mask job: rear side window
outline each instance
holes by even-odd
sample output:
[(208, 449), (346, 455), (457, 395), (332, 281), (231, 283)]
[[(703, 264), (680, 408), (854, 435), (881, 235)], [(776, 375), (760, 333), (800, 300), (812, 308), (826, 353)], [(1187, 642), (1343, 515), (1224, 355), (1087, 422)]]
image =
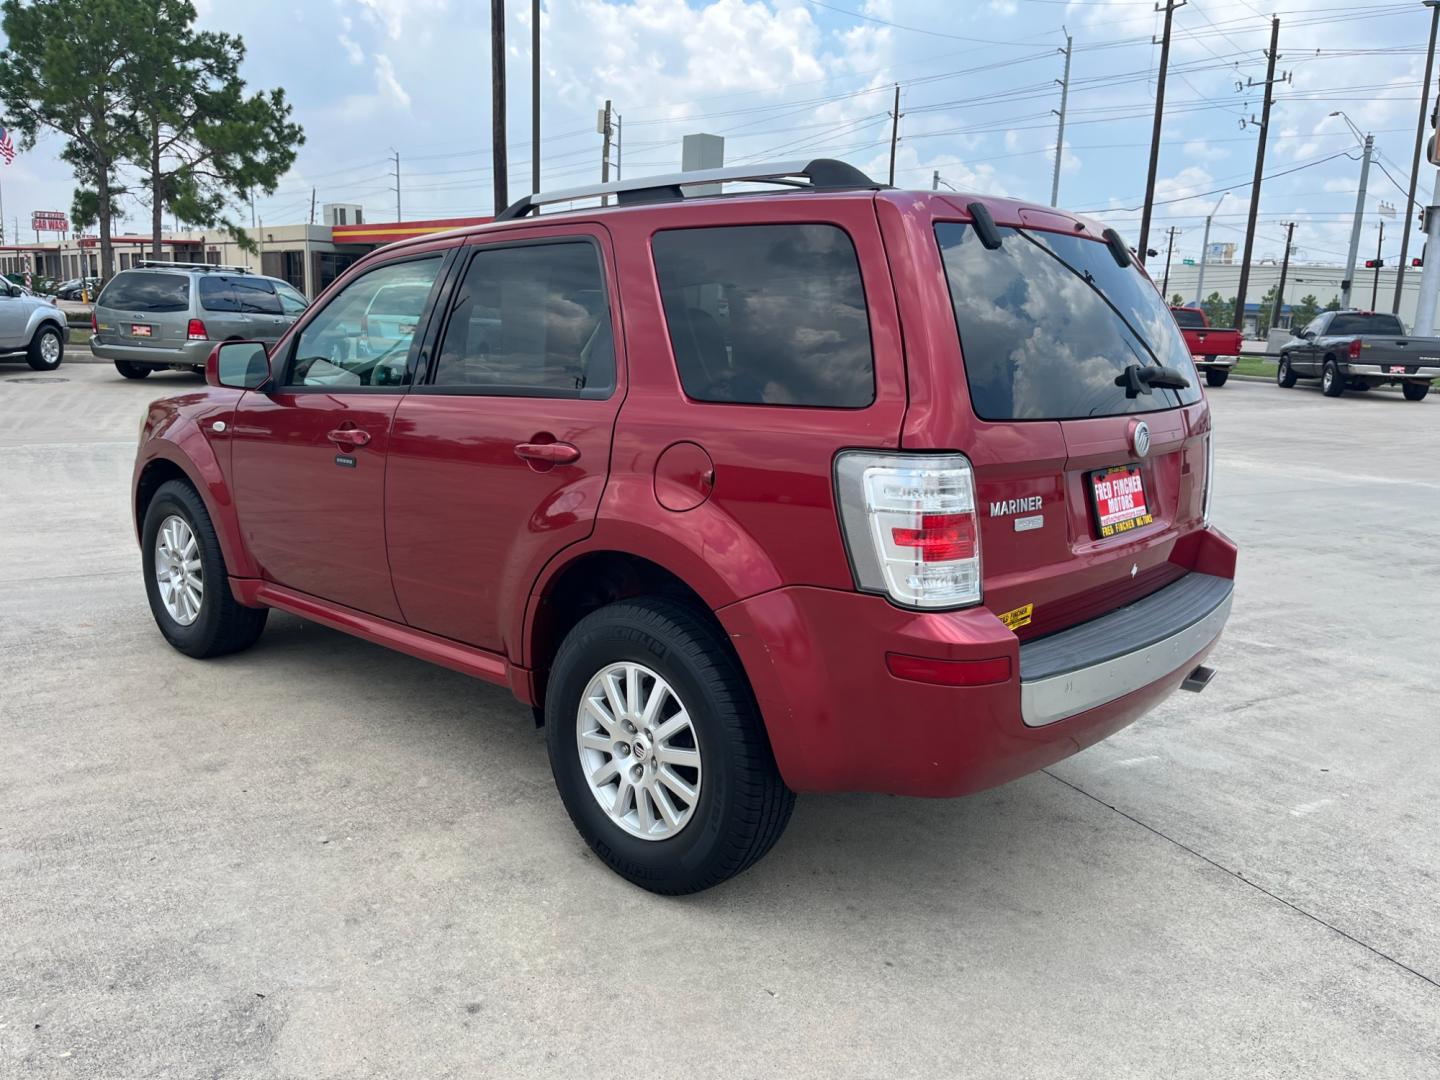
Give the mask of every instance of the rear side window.
[(280, 302), (272, 283), (264, 279), (237, 275), (207, 275), (198, 278), (198, 292), (201, 306), (207, 311), (278, 315), (282, 313)]
[(1404, 330), (1397, 316), (1390, 314), (1337, 314), (1332, 317), (1327, 334), (1334, 336), (1368, 335), (1403, 336)]
[(127, 271), (119, 273), (106, 287), (96, 302), (100, 306), (138, 312), (183, 312), (189, 308), (189, 278), (182, 274)]
[(1171, 309), (1178, 325), (1183, 329), (1201, 329), (1206, 327), (1203, 315), (1197, 311), (1189, 309)]
[(588, 241), (573, 241), (477, 250), (456, 292), (436, 367), (433, 384), (481, 394), (606, 397), (615, 387), (616, 362), (608, 301), (597, 247)]
[(874, 367), (867, 310), (857, 254), (849, 236), (837, 226), (816, 224), (776, 224), (663, 231), (653, 238), (653, 253), (671, 343), (685, 394), (696, 400), (715, 402), (847, 408), (865, 407), (874, 400)]
[[(1001, 227), (1002, 247), (987, 251), (968, 224), (938, 223), (936, 231), (956, 319), (973, 406), (978, 417), (990, 420), (1073, 419), (1162, 410), (1200, 400), (1201, 393), (1189, 351), (1175, 321), (1153, 286), (1134, 265), (1121, 269), (1103, 243), (1079, 237)], [(1115, 380), (1131, 364), (1153, 365), (1157, 362), (1186, 374), (1191, 386), (1183, 391), (1158, 390), (1129, 399)]]

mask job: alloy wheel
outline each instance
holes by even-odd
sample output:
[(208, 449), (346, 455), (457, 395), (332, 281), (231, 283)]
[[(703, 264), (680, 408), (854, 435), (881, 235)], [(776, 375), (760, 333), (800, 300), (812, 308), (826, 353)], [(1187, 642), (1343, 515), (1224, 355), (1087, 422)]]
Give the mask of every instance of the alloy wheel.
[(41, 338), (39, 346), (40, 355), (45, 364), (50, 365), (58, 364), (61, 356), (61, 345), (59, 337), (53, 333), (44, 333)]
[(197, 539), (187, 520), (173, 513), (163, 520), (157, 533), (155, 544), (154, 572), (163, 606), (173, 620), (184, 627), (192, 624), (200, 613), (204, 592), (203, 571)]
[(632, 836), (651, 841), (669, 839), (686, 827), (694, 816), (702, 783), (701, 753), (691, 717), (674, 688), (658, 673), (642, 664), (626, 661), (608, 665), (592, 676), (581, 698), (576, 721), (576, 743), (583, 775), (594, 799), (611, 820)]

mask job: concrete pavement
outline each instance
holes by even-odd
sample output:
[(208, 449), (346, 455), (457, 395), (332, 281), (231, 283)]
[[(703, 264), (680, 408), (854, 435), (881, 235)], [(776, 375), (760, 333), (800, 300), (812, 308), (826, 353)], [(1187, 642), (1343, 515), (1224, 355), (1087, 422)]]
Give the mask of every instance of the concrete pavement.
[(18, 363), (0, 364), (0, 679), (0, 1077), (413, 1077), (649, 1075), (699, 1077), (1422, 1077), (1440, 1074), (1440, 708), (1437, 697), (1440, 396), (1415, 405), (1386, 390), (1340, 398), (1242, 381), (1212, 392), (1218, 431), (1217, 521), (1243, 545), (1235, 612), (1204, 695), (1179, 695), (1131, 728), (1048, 771), (974, 798), (939, 802), (868, 796), (801, 798), (791, 828), (768, 858), (732, 883), (694, 898), (660, 899), (625, 884), (590, 857), (554, 794), (541, 736), (508, 693), (283, 615), (251, 652), (203, 664), (174, 653), (152, 627), (126, 504), (135, 436), (144, 402), (198, 383), (174, 372), (131, 383), (103, 365), (68, 365), (42, 376)]

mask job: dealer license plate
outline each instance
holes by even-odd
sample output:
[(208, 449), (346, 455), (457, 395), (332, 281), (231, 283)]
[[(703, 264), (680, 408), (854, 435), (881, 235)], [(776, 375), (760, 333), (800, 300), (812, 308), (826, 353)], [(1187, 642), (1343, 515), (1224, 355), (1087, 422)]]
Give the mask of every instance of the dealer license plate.
[(1149, 510), (1140, 466), (1132, 464), (1094, 471), (1088, 475), (1097, 527), (1101, 538), (1107, 538), (1151, 524), (1154, 518)]
[(1394, 374), (1403, 374), (1407, 373), (1407, 369), (1405, 365), (1395, 365), (1393, 364), (1389, 366), (1389, 373)]
[(147, 324), (131, 324), (131, 330), (132, 336), (139, 337), (148, 337), (152, 336), (152, 327)]

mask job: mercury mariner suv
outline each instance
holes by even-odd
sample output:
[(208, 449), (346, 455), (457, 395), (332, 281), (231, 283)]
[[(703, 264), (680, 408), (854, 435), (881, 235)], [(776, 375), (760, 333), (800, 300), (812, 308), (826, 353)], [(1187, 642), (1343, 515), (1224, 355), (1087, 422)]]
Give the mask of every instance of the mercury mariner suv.
[[(488, 224), (385, 246), (348, 269), (275, 345), (221, 343), (207, 358), (208, 389), (152, 403), (143, 420), (132, 491), (149, 601), (161, 633), (183, 654), (208, 658), (248, 647), (275, 608), (509, 688), (544, 723), (556, 786), (579, 832), (603, 861), (629, 880), (661, 894), (699, 891), (748, 868), (778, 840), (798, 792), (864, 791), (951, 797), (1001, 784), (1067, 756), (1130, 723), (1180, 688), (1199, 689), (1230, 609), (1237, 548), (1211, 524), (1212, 417), (1176, 321), (1119, 236), (1090, 219), (997, 198), (893, 190), (836, 161), (697, 172), (526, 196)], [(564, 209), (606, 194), (615, 204)]]

